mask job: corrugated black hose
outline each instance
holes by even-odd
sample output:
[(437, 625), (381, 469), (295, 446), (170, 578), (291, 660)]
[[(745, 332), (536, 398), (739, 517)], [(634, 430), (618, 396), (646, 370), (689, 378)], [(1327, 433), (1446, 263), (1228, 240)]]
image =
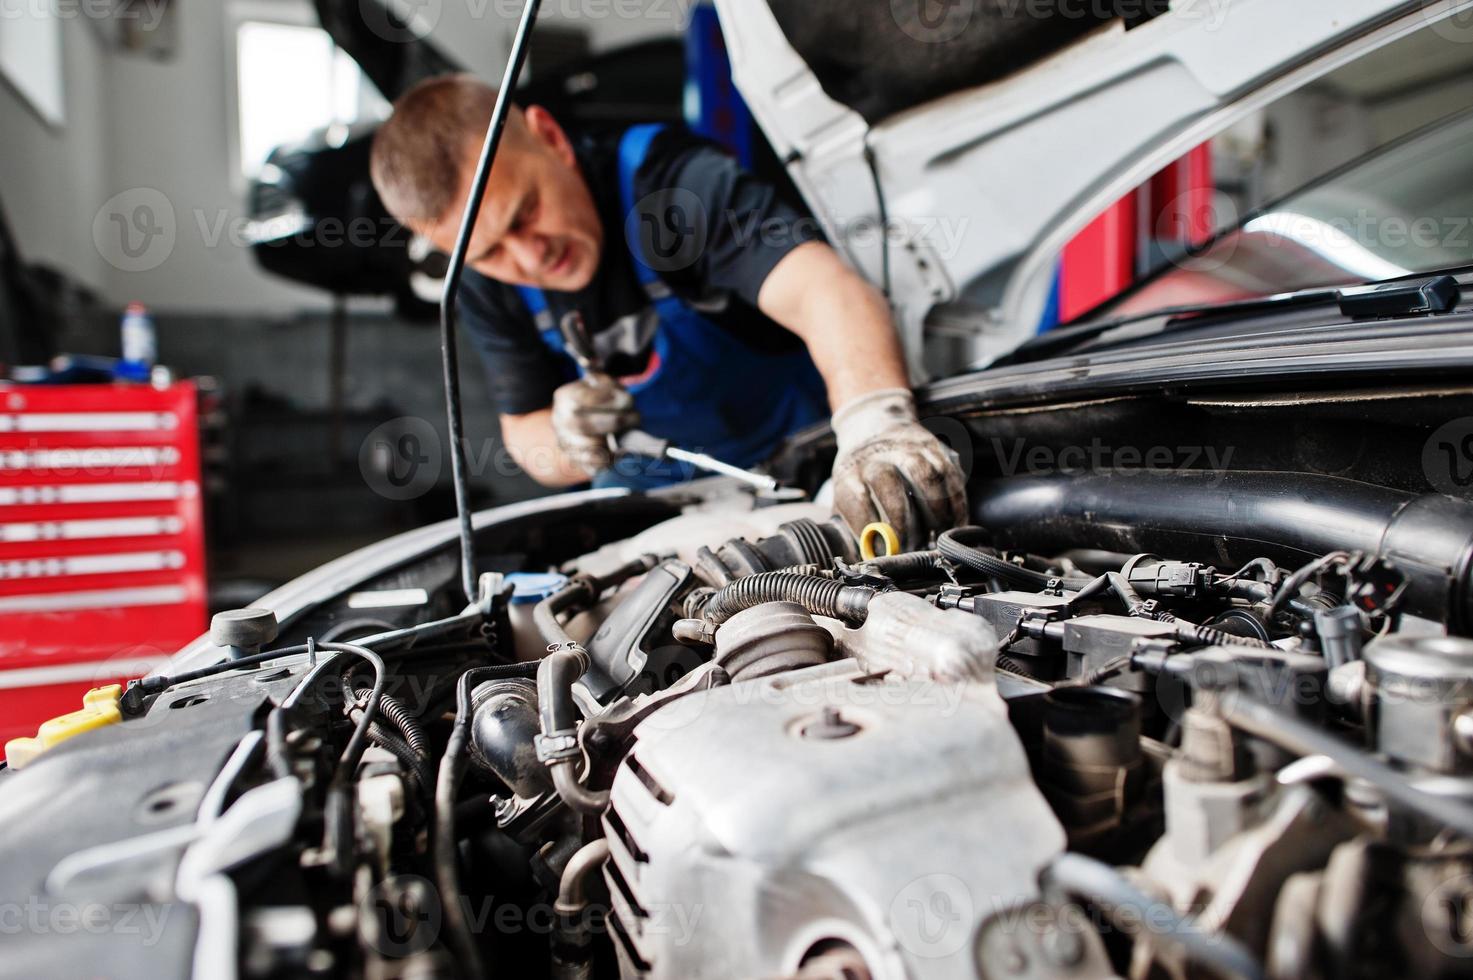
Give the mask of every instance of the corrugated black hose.
[(428, 800), (434, 788), (435, 782), (434, 770), (428, 757), (416, 753), (412, 748), (390, 729), (375, 724), (370, 727), (369, 738), (376, 745), (393, 754), (417, 786), (417, 794), (421, 799)]
[(836, 619), (852, 624), (863, 623), (868, 605), (876, 594), (874, 589), (858, 586), (849, 586), (838, 581), (788, 572), (765, 572), (736, 580), (714, 593), (705, 605), (704, 616), (711, 624), (719, 625), (740, 611), (765, 603), (783, 601), (796, 602), (813, 615)]
[[(369, 736), (372, 741), (394, 754), (406, 768), (419, 782), (423, 792), (428, 795), (434, 788), (434, 771), (430, 763), (430, 747), (426, 734), (418, 721), (400, 701), (384, 693), (379, 699), (378, 715), (387, 725), (376, 722), (369, 728)], [(360, 687), (352, 692), (355, 701), (363, 702), (370, 692)], [(398, 736), (388, 726), (398, 730)], [(397, 751), (401, 746), (404, 752)]]

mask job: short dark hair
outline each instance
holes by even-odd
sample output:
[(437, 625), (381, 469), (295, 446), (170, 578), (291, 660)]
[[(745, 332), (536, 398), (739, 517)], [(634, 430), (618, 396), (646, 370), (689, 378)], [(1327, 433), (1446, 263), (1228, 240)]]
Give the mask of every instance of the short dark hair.
[(439, 76), (418, 83), (395, 102), (391, 117), (379, 128), (372, 146), (370, 170), (374, 185), (388, 210), (399, 220), (437, 221), (450, 211), (460, 190), (466, 144), (479, 141), (488, 126), (497, 97), (497, 90), (468, 73)]

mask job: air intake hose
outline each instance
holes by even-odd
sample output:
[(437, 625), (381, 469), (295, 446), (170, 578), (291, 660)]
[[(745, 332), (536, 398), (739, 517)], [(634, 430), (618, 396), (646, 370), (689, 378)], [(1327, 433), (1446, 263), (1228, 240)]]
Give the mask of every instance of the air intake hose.
[(1058, 474), (1014, 478), (986, 483), (973, 494), (978, 520), (998, 544), (1046, 554), (1084, 546), (1128, 553), (1148, 552), (1238, 565), (1262, 556), (1292, 568), (1336, 550), (1359, 551), (1389, 559), (1409, 580), (1405, 609), (1414, 614), (1446, 621), (1452, 631), (1466, 635), (1473, 627), (1473, 502), (1440, 494), (1417, 495), (1335, 477), (1284, 472), (1154, 472), (1062, 475)]

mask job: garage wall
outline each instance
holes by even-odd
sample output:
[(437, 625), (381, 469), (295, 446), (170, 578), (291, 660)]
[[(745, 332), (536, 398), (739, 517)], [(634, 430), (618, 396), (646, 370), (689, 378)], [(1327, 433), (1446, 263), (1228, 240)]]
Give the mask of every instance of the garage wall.
[[(424, 0), (418, 5), (434, 26), (429, 36), (455, 59), (488, 79), (501, 78), (510, 41), (522, 7), (522, 0)], [(586, 30), (594, 51), (603, 51), (636, 41), (681, 34), (696, 0), (544, 0), (539, 23)]]
[[(0, 156), (0, 192), (28, 254), (63, 267), (119, 305), (137, 299), (158, 311), (194, 314), (214, 312), (276, 317), (328, 308), (325, 295), (260, 273), (235, 233), (243, 222), (242, 185), (232, 174), (233, 78), (229, 76), (233, 47), (227, 2), (176, 3), (177, 51), (163, 62), (104, 49), (91, 26), (78, 17), (63, 22), (69, 122), (62, 130), (51, 130), (6, 86), (0, 85), (0, 131), (5, 134)], [(418, 5), (434, 15), (432, 37), (475, 70), (497, 77), (520, 5), (516, 0), (442, 0)], [(545, 20), (588, 28), (596, 49), (681, 30), (692, 0), (547, 0)], [(127, 244), (111, 215), (134, 218), (139, 207), (149, 208), (163, 232), (142, 256), (140, 232)], [(252, 0), (252, 9), (312, 17), (308, 0)], [(101, 247), (93, 243), (92, 228), (99, 211), (104, 211)]]
[(96, 36), (87, 23), (75, 18), (62, 21), (62, 50), (65, 73), (66, 124), (62, 127), (48, 126), (10, 84), (0, 81), (0, 200), (27, 259), (61, 268), (95, 291), (108, 288), (107, 268), (91, 239), (92, 220), (104, 193), (108, 135), (104, 57)]
[(131, 262), (114, 251), (109, 253), (108, 293), (117, 303), (138, 300), (161, 312), (284, 314), (301, 309), (326, 309), (329, 300), (318, 292), (261, 273), (238, 236), (244, 213), (240, 182), (233, 180), (230, 153), (231, 101), (234, 79), (227, 76), (229, 38), (224, 2), (177, 4), (178, 47), (173, 59), (159, 62), (116, 54), (109, 58), (105, 100), (112, 127), (107, 177), (109, 194), (130, 195), (120, 209), (151, 200), (166, 202), (174, 232), (173, 247), (155, 261)]

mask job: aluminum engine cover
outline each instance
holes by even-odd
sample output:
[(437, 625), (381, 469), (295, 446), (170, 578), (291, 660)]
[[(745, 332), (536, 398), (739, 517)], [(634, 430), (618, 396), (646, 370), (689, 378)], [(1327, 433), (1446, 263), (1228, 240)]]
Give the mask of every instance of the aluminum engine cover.
[(859, 952), (873, 977), (976, 977), (976, 929), (987, 916), (1036, 897), (1038, 871), (1065, 847), (1065, 834), (1030, 777), (1025, 755), (994, 684), (876, 678), (847, 660), (695, 694), (659, 710), (636, 729), (636, 743), (617, 773), (604, 821), (612, 855), (605, 867), (616, 915), (611, 923), (625, 976), (663, 978), (791, 976), (814, 950), (839, 941)]

